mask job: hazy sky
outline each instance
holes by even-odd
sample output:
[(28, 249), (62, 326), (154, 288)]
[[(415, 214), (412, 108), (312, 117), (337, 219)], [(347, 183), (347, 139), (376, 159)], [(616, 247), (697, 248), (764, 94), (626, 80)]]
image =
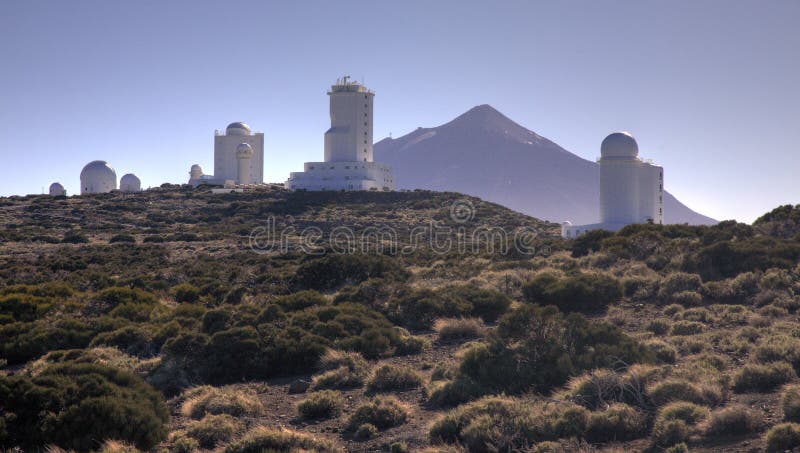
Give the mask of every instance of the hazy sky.
[(199, 163), (207, 173), (213, 173), (213, 133), (233, 121), (244, 121), (265, 134), (265, 180), (280, 183), (305, 162), (323, 158), (323, 134), (329, 123), (326, 90), (337, 77), (347, 73), (375, 90), (375, 137), (400, 136), (420, 126), (437, 126), (478, 104), (488, 103), (519, 123), (587, 159), (596, 159), (601, 141), (612, 130), (628, 130), (639, 140), (640, 154), (664, 165), (666, 188), (695, 210), (716, 218), (748, 221), (780, 204), (800, 202), (800, 0), (574, 1), (255, 1), (0, 1), (0, 163), (3, 167), (0, 195), (38, 193), (59, 180), (71, 194), (79, 191), (79, 172), (84, 164), (97, 158), (109, 161), (119, 176), (134, 171), (146, 187), (187, 181), (190, 164)]

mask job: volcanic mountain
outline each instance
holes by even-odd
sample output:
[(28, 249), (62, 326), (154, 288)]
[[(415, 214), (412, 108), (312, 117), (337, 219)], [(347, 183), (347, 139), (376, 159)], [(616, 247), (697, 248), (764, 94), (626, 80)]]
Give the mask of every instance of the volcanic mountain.
[[(420, 128), (400, 138), (385, 138), (374, 145), (375, 160), (392, 166), (399, 188), (461, 192), (503, 205), (528, 215), (557, 222), (568, 220), (578, 224), (598, 222), (599, 174), (598, 164), (575, 155), (553, 142), (519, 125), (489, 105), (481, 105), (471, 109), (448, 123), (434, 128)], [(666, 191), (664, 197), (665, 223), (714, 224), (715, 220), (693, 211)], [(669, 169), (665, 169), (665, 178), (668, 182)]]

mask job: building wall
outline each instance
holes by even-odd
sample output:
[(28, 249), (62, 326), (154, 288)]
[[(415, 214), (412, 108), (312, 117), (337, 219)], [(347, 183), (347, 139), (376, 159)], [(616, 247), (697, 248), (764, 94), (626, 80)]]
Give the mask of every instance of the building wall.
[(329, 162), (373, 162), (373, 102), (374, 94), (361, 85), (356, 83), (343, 82), (333, 86), (328, 94), (330, 98), (330, 110), (331, 128), (325, 133), (324, 144), (324, 161)]
[(395, 191), (396, 187), (390, 166), (372, 162), (308, 162), (304, 166), (304, 172), (292, 172), (286, 184), (287, 189), (294, 190), (388, 190)]
[(250, 161), (250, 183), (255, 183), (259, 184), (263, 183), (264, 156), (264, 133), (255, 133), (251, 135), (216, 135), (214, 139), (214, 180), (224, 181), (229, 180), (238, 181), (239, 164), (236, 156), (236, 149), (240, 143), (247, 143), (253, 148), (254, 154)]
[(600, 158), (600, 223), (635, 223), (639, 221), (640, 162), (638, 159)]
[(647, 163), (642, 163), (639, 173), (640, 177), (639, 204), (639, 218), (638, 222), (644, 223), (650, 221), (657, 224), (663, 224), (663, 168), (658, 166)]

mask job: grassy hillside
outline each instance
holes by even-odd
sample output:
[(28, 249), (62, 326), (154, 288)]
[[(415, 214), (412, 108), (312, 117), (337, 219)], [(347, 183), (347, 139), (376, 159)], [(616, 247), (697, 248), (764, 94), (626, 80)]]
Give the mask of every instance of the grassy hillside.
[(615, 234), (594, 232), (574, 241), (561, 241), (558, 227), (480, 200), (451, 193), (289, 193), (277, 188), (244, 194), (213, 195), (204, 190), (167, 187), (133, 195), (115, 194), (65, 198), (39, 196), (0, 198), (0, 447), (86, 451), (431, 451), (782, 451), (800, 446), (800, 415), (800, 334), (796, 313), (800, 305), (800, 250), (792, 207), (780, 207), (751, 226), (727, 222), (711, 227), (638, 225)]

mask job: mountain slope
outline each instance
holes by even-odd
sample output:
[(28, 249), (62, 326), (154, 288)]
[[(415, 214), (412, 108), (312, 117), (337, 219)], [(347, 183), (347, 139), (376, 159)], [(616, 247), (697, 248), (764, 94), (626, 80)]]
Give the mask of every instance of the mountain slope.
[[(440, 191), (453, 191), (474, 195), (536, 217), (553, 221), (570, 220), (574, 223), (592, 223), (598, 221), (599, 165), (573, 154), (551, 141), (519, 125), (488, 105), (481, 105), (473, 108), (450, 122), (436, 128), (420, 128), (400, 138), (380, 140), (374, 147), (376, 160), (391, 165), (400, 188), (411, 189), (421, 188)], [(667, 192), (664, 199), (665, 221), (669, 223), (712, 224), (715, 220), (694, 212)], [(665, 177), (669, 180), (668, 168)]]

